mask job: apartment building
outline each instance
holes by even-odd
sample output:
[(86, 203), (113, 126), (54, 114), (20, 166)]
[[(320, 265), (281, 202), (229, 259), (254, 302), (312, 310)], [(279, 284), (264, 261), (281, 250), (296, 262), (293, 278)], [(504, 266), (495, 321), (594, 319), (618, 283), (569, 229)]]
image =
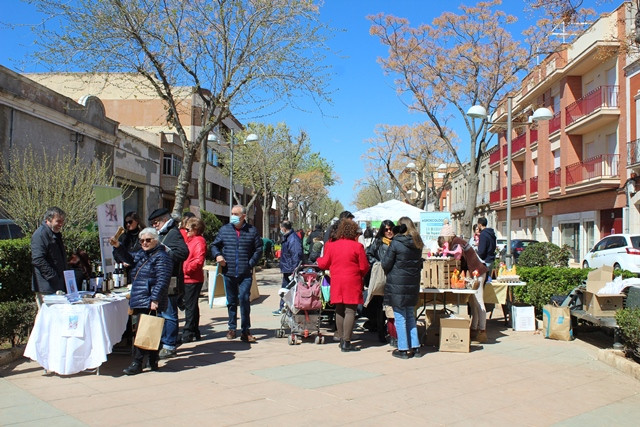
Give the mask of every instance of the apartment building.
[(9, 154), (29, 149), (37, 156), (54, 156), (58, 154), (72, 154), (80, 161), (88, 163), (101, 159), (109, 163), (110, 168), (118, 184), (125, 184), (127, 188), (124, 205), (125, 211), (134, 210), (145, 216), (158, 206), (161, 201), (160, 172), (162, 161), (162, 150), (153, 142), (154, 134), (135, 132), (119, 128), (118, 122), (106, 116), (104, 104), (99, 98), (84, 94), (75, 101), (0, 65), (0, 152), (5, 162), (4, 167), (9, 167)]
[[(490, 193), (490, 208), (496, 212), (498, 237), (506, 237), (507, 184), (511, 186), (511, 238), (529, 238), (568, 246), (572, 249), (574, 261), (579, 263), (596, 241), (609, 234), (625, 232), (640, 233), (638, 210), (639, 199), (635, 192), (635, 180), (628, 181), (634, 169), (640, 166), (636, 148), (638, 137), (637, 103), (640, 98), (640, 72), (637, 49), (623, 49), (626, 36), (634, 28), (635, 6), (630, 2), (626, 2), (610, 13), (601, 15), (585, 32), (560, 51), (549, 56), (527, 76), (513, 95), (513, 130), (511, 146), (512, 156), (509, 160), (505, 130), (494, 126), (494, 130), (500, 134), (498, 149), (489, 156), (489, 169), (495, 186)], [(533, 111), (540, 107), (547, 107), (555, 114), (551, 120), (531, 125), (525, 124)], [(506, 99), (492, 118), (492, 122), (507, 122)], [(511, 182), (507, 182), (508, 161), (513, 169)]]
[[(142, 132), (158, 136), (155, 142), (163, 153), (160, 179), (161, 199), (161, 206), (172, 209), (174, 203), (177, 180), (183, 159), (183, 149), (178, 136), (166, 120), (166, 107), (155, 91), (143, 77), (136, 74), (124, 73), (94, 74), (76, 73), (35, 73), (26, 76), (56, 91), (72, 98), (77, 98), (87, 93), (96, 94), (103, 103), (107, 116), (117, 121), (131, 132)], [(196, 213), (200, 208), (198, 198), (198, 184), (200, 161), (207, 161), (205, 192), (206, 205), (204, 209), (214, 214), (224, 222), (228, 221), (230, 208), (230, 176), (222, 169), (218, 154), (228, 151), (228, 142), (220, 135), (228, 135), (231, 130), (238, 131), (244, 127), (234, 116), (225, 120), (216, 138), (211, 138), (208, 142), (206, 159), (195, 158), (186, 203)], [(189, 139), (194, 141), (202, 128), (202, 116), (203, 104), (191, 87), (175, 87), (174, 93), (178, 103), (179, 116)], [(243, 204), (251, 198), (241, 185), (233, 185)], [(248, 214), (255, 224), (259, 224), (261, 214), (258, 207)]]

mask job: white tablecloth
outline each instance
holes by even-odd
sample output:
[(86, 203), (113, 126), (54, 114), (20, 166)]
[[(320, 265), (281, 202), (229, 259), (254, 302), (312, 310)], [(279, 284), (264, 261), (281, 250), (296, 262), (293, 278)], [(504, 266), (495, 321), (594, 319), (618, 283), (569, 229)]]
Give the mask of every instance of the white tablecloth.
[(107, 354), (111, 353), (114, 344), (119, 343), (126, 328), (128, 317), (128, 299), (90, 304), (63, 304), (43, 305), (37, 315), (33, 329), (24, 352), (25, 356), (38, 362), (45, 370), (55, 372), (62, 375), (70, 375), (84, 370), (97, 368), (107, 360)]

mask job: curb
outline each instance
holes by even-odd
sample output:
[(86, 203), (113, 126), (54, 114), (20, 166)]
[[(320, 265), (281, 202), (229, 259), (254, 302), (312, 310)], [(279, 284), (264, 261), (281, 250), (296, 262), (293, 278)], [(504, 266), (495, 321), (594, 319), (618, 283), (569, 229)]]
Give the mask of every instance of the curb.
[(599, 349), (597, 359), (602, 362), (640, 381), (640, 364), (626, 358), (623, 351), (610, 349)]

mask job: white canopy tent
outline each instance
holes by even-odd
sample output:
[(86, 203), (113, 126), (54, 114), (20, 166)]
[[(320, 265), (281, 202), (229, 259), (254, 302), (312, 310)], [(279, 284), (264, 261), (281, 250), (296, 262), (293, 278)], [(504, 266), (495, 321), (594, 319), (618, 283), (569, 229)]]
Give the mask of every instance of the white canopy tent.
[(374, 206), (357, 211), (353, 213), (354, 217), (354, 221), (358, 222), (365, 221), (381, 221), (387, 219), (397, 222), (398, 219), (404, 216), (411, 218), (414, 223), (420, 224), (421, 219), (420, 214), (426, 211), (398, 200), (393, 199), (388, 201), (380, 203)]

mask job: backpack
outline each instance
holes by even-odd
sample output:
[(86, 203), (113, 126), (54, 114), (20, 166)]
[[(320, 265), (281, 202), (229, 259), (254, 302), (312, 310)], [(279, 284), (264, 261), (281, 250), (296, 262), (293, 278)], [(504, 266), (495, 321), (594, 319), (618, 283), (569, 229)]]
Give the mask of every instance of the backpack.
[(294, 302), (294, 306), (297, 310), (302, 311), (320, 310), (322, 308), (321, 293), (321, 286), (320, 275), (313, 273), (315, 274), (304, 274), (297, 279), (296, 289)]

